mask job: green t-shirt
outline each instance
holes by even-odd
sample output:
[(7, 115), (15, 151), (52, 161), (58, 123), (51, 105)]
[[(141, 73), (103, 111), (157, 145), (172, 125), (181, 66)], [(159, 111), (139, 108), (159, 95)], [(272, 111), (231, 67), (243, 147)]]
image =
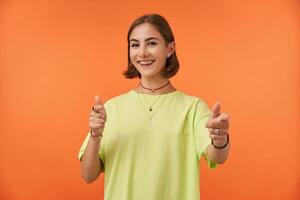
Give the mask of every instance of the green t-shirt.
[[(205, 102), (198, 98), (190, 96), (178, 90), (167, 94), (159, 95), (152, 95), (142, 94), (133, 90), (111, 99), (104, 104), (107, 115), (107, 119), (99, 152), (99, 156), (105, 168), (105, 187), (104, 196), (105, 200), (200, 200), (199, 181), (199, 158), (204, 155), (210, 168), (216, 167), (216, 163), (209, 160), (206, 155), (206, 149), (211, 141), (208, 134), (208, 129), (204, 126), (208, 120), (211, 112)], [(88, 133), (79, 151), (79, 158), (80, 160), (90, 137)], [(150, 105), (152, 105), (152, 111), (150, 111)]]

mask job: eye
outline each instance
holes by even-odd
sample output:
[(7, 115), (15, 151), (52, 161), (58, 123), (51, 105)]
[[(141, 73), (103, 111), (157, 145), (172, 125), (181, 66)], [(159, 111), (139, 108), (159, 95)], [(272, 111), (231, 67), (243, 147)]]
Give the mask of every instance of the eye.
[(150, 46), (154, 46), (158, 44), (155, 42), (149, 42), (148, 45)]
[(140, 45), (136, 43), (132, 43), (130, 46), (130, 47), (135, 48), (139, 46)]

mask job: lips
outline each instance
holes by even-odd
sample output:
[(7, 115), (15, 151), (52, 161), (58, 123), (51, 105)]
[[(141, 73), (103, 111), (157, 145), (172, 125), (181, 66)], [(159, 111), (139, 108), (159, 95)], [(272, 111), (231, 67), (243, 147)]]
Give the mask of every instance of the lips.
[(139, 62), (137, 63), (144, 67), (146, 67), (151, 65), (156, 61), (154, 60), (140, 60), (136, 62)]

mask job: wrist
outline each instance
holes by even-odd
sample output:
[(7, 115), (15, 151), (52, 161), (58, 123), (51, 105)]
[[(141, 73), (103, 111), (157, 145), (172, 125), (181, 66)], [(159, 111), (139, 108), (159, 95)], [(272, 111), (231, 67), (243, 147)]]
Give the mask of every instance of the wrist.
[(95, 139), (101, 139), (102, 137), (102, 132), (100, 133), (95, 133), (91, 128), (89, 132), (91, 137)]
[(211, 140), (211, 144), (212, 144), (214, 148), (218, 149), (222, 149), (226, 148), (229, 143), (229, 135), (228, 133), (225, 141), (217, 141)]

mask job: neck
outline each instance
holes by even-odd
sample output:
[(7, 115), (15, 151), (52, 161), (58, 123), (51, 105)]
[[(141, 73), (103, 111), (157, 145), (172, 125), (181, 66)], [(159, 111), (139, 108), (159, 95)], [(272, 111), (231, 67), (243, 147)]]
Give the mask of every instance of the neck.
[[(153, 79), (155, 78), (149, 79), (142, 77), (141, 82), (142, 85), (147, 88), (154, 89), (158, 88), (163, 86), (169, 82), (169, 79), (163, 78), (159, 78)], [(158, 94), (162, 94), (174, 91), (176, 90), (172, 85), (170, 82), (169, 84), (162, 88), (157, 90), (154, 92), (150, 90), (142, 88), (139, 84), (139, 87), (135, 90), (141, 93), (148, 94), (156, 95)]]
[(169, 82), (169, 79), (150, 79), (142, 78), (141, 80), (141, 84), (146, 87), (149, 88), (153, 88), (151, 89), (157, 88), (162, 86), (168, 82)]

